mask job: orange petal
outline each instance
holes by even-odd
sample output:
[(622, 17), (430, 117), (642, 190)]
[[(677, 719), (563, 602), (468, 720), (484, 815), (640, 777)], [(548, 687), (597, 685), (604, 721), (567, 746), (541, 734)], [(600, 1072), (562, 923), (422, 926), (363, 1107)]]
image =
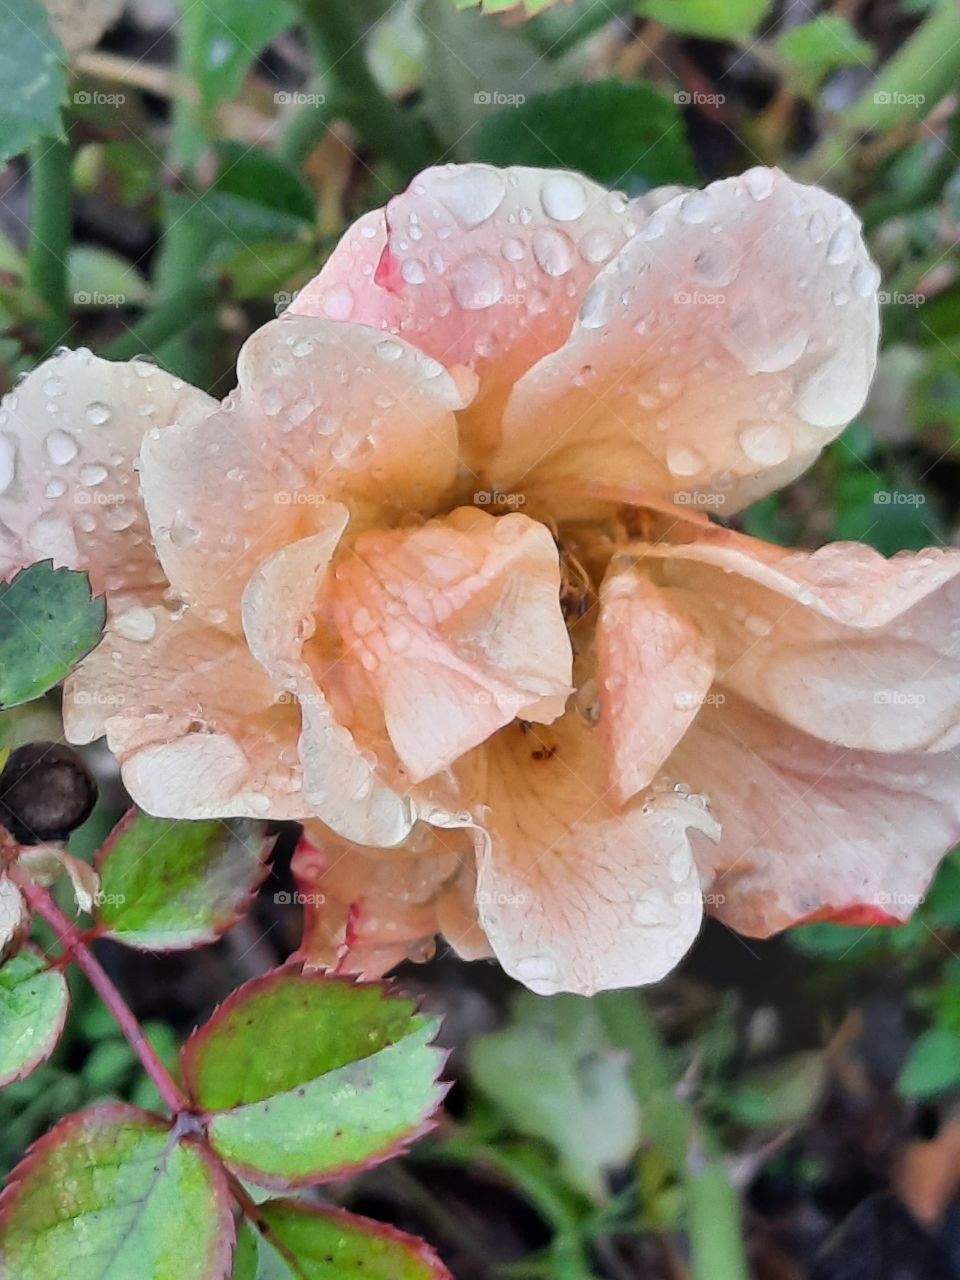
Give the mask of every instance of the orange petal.
[(667, 766), (671, 774), (710, 797), (712, 811), (721, 825), (722, 836), (715, 848), (695, 837), (696, 855), (717, 916), (741, 933), (762, 937), (809, 918), (868, 918), (907, 919), (921, 899), (940, 860), (960, 836), (960, 762), (952, 751), (934, 755), (884, 754), (835, 747), (790, 727), (730, 692), (722, 704), (705, 706)]
[(440, 771), (516, 717), (549, 722), (561, 713), (571, 686), (571, 649), (559, 603), (560, 577), (557, 549), (547, 528), (517, 513), (496, 518), (470, 507), (415, 529), (365, 532), (355, 542), (352, 556), (337, 568), (333, 610), (343, 639), (362, 664), (383, 705), (387, 732), (412, 781), (420, 781)]
[(829, 742), (866, 750), (898, 752), (942, 751), (960, 744), (960, 638), (956, 623), (960, 594), (960, 551), (951, 548), (900, 554), (888, 560), (866, 545), (833, 543), (814, 552), (789, 553), (743, 536), (716, 529), (680, 546), (656, 545), (647, 552), (665, 561), (666, 580), (681, 589), (685, 608), (717, 645), (717, 680), (792, 725)]
[(714, 674), (713, 647), (697, 626), (678, 609), (670, 591), (659, 589), (635, 567), (609, 573), (602, 584), (597, 638), (600, 709), (599, 727), (607, 757), (614, 797), (621, 805), (652, 782), (659, 768), (682, 737), (708, 695)]
[(821, 189), (802, 186), (775, 170), (756, 169), (671, 200), (654, 213), (590, 287), (569, 341), (534, 367), (515, 388), (505, 411), (502, 447), (490, 466), (489, 484), (505, 490), (550, 484), (560, 477), (655, 487), (681, 504), (720, 502), (719, 513), (726, 516), (799, 475), (857, 412), (864, 400), (875, 366), (878, 329), (877, 272), (866, 253), (857, 221), (844, 203)]
[(296, 748), (297, 718), (295, 706), (277, 703), (271, 683), (240, 641), (188, 614), (178, 616), (161, 607), (139, 608), (121, 614), (100, 644), (68, 678), (64, 692), (64, 726), (68, 741), (84, 744), (106, 733), (109, 747), (121, 765), (123, 780), (135, 803), (153, 816), (190, 819), (241, 816), (295, 819), (311, 813), (304, 797)]
[(60, 565), (89, 572), (94, 592), (155, 602), (166, 583), (149, 535), (135, 469), (142, 437), (148, 429), (160, 429), (179, 418), (196, 424), (217, 406), (209, 396), (145, 362), (111, 363), (82, 350), (61, 352), (38, 366), (1, 402), (0, 421), (0, 576), (9, 577), (13, 571), (47, 556)]
[(241, 592), (258, 564), (281, 547), (325, 528), (322, 506), (326, 500), (343, 501), (357, 522), (392, 522), (411, 512), (431, 512), (449, 496), (458, 467), (454, 409), (463, 405), (462, 395), (444, 369), (403, 342), (358, 326), (286, 314), (250, 336), (238, 361), (239, 388), (198, 428), (184, 422), (144, 440), (141, 483), (160, 558), (175, 589), (214, 619), (237, 625)]
[(716, 824), (696, 798), (671, 791), (646, 793), (621, 812), (608, 792), (601, 749), (594, 733), (571, 713), (549, 729), (506, 728), (482, 751), (487, 777), (478, 821), (487, 833), (478, 846), (477, 897), (481, 921), (496, 955), (507, 972), (541, 995), (564, 991), (582, 994), (656, 981), (675, 966), (696, 937), (702, 916), (700, 885), (687, 831), (692, 828), (716, 838)]
[[(292, 304), (292, 310), (379, 326), (401, 335), (444, 364), (468, 366), (480, 375), (480, 400), (501, 402), (514, 381), (567, 338), (582, 297), (600, 269), (636, 231), (645, 216), (643, 207), (572, 173), (524, 168), (500, 169), (476, 164), (443, 166), (425, 171), (385, 209), (386, 234), (373, 214), (350, 231), (316, 279), (303, 289)], [(497, 415), (486, 409), (468, 415), (468, 455), (489, 446)], [(374, 247), (382, 246), (375, 272), (369, 271)]]

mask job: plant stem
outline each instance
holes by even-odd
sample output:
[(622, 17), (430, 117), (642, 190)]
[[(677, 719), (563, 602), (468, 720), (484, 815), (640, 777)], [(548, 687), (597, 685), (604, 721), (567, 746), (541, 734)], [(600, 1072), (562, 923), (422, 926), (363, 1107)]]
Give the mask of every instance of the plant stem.
[(144, 1034), (137, 1019), (108, 975), (87, 945), (80, 931), (57, 906), (49, 892), (39, 886), (14, 865), (8, 873), (20, 889), (33, 911), (53, 929), (58, 939), (104, 1003), (133, 1049), (164, 1103), (175, 1116), (190, 1109), (189, 1102), (169, 1073)]
[(127, 360), (138, 354), (152, 354), (155, 349), (180, 333), (201, 315), (208, 315), (216, 303), (217, 291), (214, 285), (196, 281), (192, 287), (188, 287), (166, 299), (111, 343), (104, 354), (111, 360)]
[(337, 112), (353, 126), (362, 142), (373, 150), (378, 158), (390, 163), (402, 180), (408, 180), (428, 165), (439, 150), (425, 125), (401, 108), (382, 92), (371, 75), (364, 56), (363, 38), (349, 5), (328, 0), (301, 0), (301, 10), (317, 73), (327, 92), (334, 94)]
[(898, 125), (914, 123), (930, 113), (943, 96), (955, 86), (960, 65), (960, 4), (955, 0), (946, 0), (932, 8), (929, 14), (897, 53), (886, 62), (864, 92), (838, 118), (803, 164), (804, 174), (814, 181), (820, 181), (829, 175), (832, 189), (843, 184), (850, 162), (845, 163), (853, 145), (862, 134), (872, 130), (888, 130)]
[(28, 256), (29, 276), (33, 292), (44, 305), (46, 316), (40, 328), (40, 339), (46, 352), (67, 338), (70, 326), (70, 308), (68, 298), (68, 272), (67, 261), (72, 227), (71, 156), (67, 140), (45, 137), (36, 142), (30, 152), (31, 220)]
[(750, 1280), (744, 1248), (739, 1197), (731, 1184), (717, 1144), (691, 1103), (679, 1095), (665, 1046), (655, 1022), (640, 992), (633, 992), (630, 999), (619, 993), (595, 998), (611, 1039), (630, 1053), (633, 1087), (643, 1110), (643, 1122), (645, 1130), (685, 1188), (688, 1235), (690, 1240), (692, 1280)]

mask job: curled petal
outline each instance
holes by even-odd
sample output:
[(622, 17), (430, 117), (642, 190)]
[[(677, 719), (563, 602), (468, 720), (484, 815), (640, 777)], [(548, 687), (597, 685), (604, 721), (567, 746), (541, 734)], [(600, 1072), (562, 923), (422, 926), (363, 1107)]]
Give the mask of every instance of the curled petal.
[(155, 601), (166, 584), (150, 538), (134, 468), (145, 431), (162, 429), (177, 419), (195, 425), (217, 406), (210, 397), (144, 361), (112, 363), (81, 349), (52, 356), (33, 371), (0, 404), (0, 569), (3, 577), (38, 559), (52, 557), (56, 565), (88, 571), (94, 592)]
[(696, 855), (717, 916), (742, 933), (762, 937), (804, 920), (833, 918), (852, 923), (888, 918), (906, 920), (918, 904), (941, 858), (960, 837), (960, 762), (952, 751), (934, 755), (882, 754), (832, 746), (791, 727), (730, 692), (723, 703), (705, 707), (669, 763), (671, 774), (709, 795), (723, 834), (715, 847), (696, 839)]
[(713, 646), (696, 624), (679, 609), (670, 591), (658, 588), (636, 568), (610, 572), (602, 584), (597, 640), (600, 705), (599, 727), (607, 757), (613, 793), (620, 805), (651, 784), (660, 767), (688, 728), (710, 690), (714, 672)]
[(382, 704), (389, 737), (411, 780), (417, 783), (440, 771), (516, 717), (548, 723), (560, 715), (570, 690), (572, 654), (560, 606), (560, 573), (557, 547), (546, 527), (518, 513), (495, 517), (471, 508), (464, 508), (412, 530), (372, 531), (359, 535), (351, 555), (337, 569), (333, 609), (342, 637), (363, 667)]
[(696, 937), (702, 916), (700, 885), (688, 834), (691, 827), (716, 839), (716, 824), (696, 798), (671, 791), (647, 793), (619, 811), (608, 792), (600, 749), (593, 733), (572, 713), (549, 729), (509, 727), (483, 749), (486, 772), (483, 813), (477, 817), (487, 833), (477, 846), (477, 899), (481, 921), (496, 955), (507, 972), (541, 995), (564, 991), (582, 994), (656, 981), (675, 966)]
[(407, 835), (414, 820), (412, 804), (378, 779), (373, 763), (344, 726), (338, 723), (324, 693), (324, 681), (340, 655), (317, 648), (317, 660), (311, 664), (304, 655), (304, 646), (316, 633), (316, 615), (332, 555), (349, 517), (345, 507), (332, 503), (322, 508), (328, 523), (325, 532), (295, 543), (275, 553), (256, 571), (244, 594), (242, 612), (244, 629), (251, 651), (270, 677), (277, 692), (289, 692), (299, 704), (302, 720), (299, 749), (304, 775), (304, 795), (312, 812), (344, 838), (372, 845), (395, 845)]
[(68, 741), (84, 744), (106, 733), (109, 747), (119, 761), (125, 785), (136, 804), (153, 816), (189, 819), (241, 816), (292, 819), (306, 816), (310, 809), (304, 799), (296, 749), (297, 715), (294, 705), (276, 703), (271, 683), (241, 641), (189, 614), (175, 616), (163, 607), (137, 608), (122, 615), (100, 644), (69, 676), (64, 691), (64, 726)]
[(960, 637), (956, 624), (960, 595), (960, 551), (950, 549), (900, 554), (889, 560), (862, 544), (836, 543), (814, 552), (790, 553), (729, 531), (713, 529), (682, 545), (649, 547), (649, 554), (663, 560), (665, 576), (683, 598), (683, 607), (717, 644), (717, 681), (796, 727), (832, 743), (872, 751), (907, 752), (948, 750), (960, 743)]
[(497, 420), (489, 399), (500, 405), (514, 380), (566, 339), (583, 296), (600, 269), (636, 231), (644, 216), (643, 209), (581, 176), (565, 172), (524, 168), (501, 169), (476, 164), (440, 166), (421, 173), (407, 191), (395, 197), (384, 210), (386, 233), (371, 285), (370, 263), (374, 247), (381, 244), (381, 228), (372, 215), (356, 224), (315, 280), (298, 293), (292, 310), (353, 320), (399, 333), (443, 364), (468, 366), (479, 374), (482, 408), (468, 415), (468, 462), (492, 444)]
[(502, 447), (490, 466), (490, 482), (504, 489), (547, 485), (562, 477), (654, 487), (681, 503), (715, 498), (725, 516), (799, 475), (857, 412), (865, 399), (876, 362), (879, 275), (867, 255), (856, 220), (846, 204), (819, 188), (801, 186), (776, 170), (756, 170), (674, 198), (655, 212), (590, 287), (569, 341), (534, 367), (514, 389), (504, 415)]
[(160, 558), (175, 589), (217, 621), (237, 625), (241, 592), (258, 564), (285, 545), (324, 529), (326, 522), (321, 510), (324, 500), (343, 501), (357, 522), (392, 522), (412, 512), (431, 512), (448, 497), (458, 468), (454, 409), (463, 406), (463, 396), (441, 366), (402, 342), (366, 328), (286, 313), (254, 333), (241, 350), (238, 367), (239, 388), (199, 427), (183, 422), (145, 438), (141, 461), (142, 487)]

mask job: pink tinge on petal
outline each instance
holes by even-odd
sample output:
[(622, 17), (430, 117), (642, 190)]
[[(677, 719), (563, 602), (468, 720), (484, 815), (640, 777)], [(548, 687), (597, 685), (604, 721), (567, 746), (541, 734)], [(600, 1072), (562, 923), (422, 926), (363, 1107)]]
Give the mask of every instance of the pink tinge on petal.
[(699, 798), (669, 789), (645, 792), (624, 809), (617, 806), (607, 784), (599, 742), (574, 712), (548, 728), (511, 726), (481, 749), (485, 768), (478, 773), (477, 898), (481, 921), (496, 956), (507, 972), (538, 993), (572, 992), (584, 994), (656, 981), (676, 965), (696, 937), (702, 917), (700, 882), (690, 843), (691, 830), (716, 840), (719, 828)]
[(708, 796), (723, 835), (715, 846), (695, 838), (695, 851), (704, 885), (715, 905), (712, 912), (741, 933), (763, 937), (802, 921), (840, 916), (852, 921), (854, 909), (906, 921), (920, 901), (940, 861), (960, 837), (960, 761), (952, 751), (935, 754), (884, 754), (832, 746), (784, 723), (729, 691), (722, 703), (706, 705), (665, 767), (668, 776)]
[(656, 587), (641, 571), (631, 567), (611, 571), (602, 583), (597, 641), (600, 712), (599, 726), (616, 801), (621, 805), (652, 782), (664, 760), (678, 743), (708, 696), (714, 675), (713, 646), (694, 623), (677, 608), (670, 592)]
[(341, 635), (382, 702), (388, 734), (412, 781), (429, 778), (517, 717), (548, 722), (560, 714), (571, 686), (571, 650), (559, 602), (560, 575), (557, 549), (547, 528), (517, 513), (496, 518), (472, 508), (461, 508), (447, 517), (414, 529), (364, 532), (336, 570), (334, 613)]
[(960, 635), (955, 624), (960, 597), (960, 551), (952, 548), (900, 554), (888, 560), (869, 547), (852, 543), (833, 543), (814, 552), (789, 552), (726, 530), (703, 530), (681, 545), (653, 544), (642, 551), (657, 560), (682, 607), (716, 643), (718, 681), (787, 722), (829, 742), (872, 751), (944, 751), (960, 744)]
[(542, 487), (547, 494), (558, 479), (631, 483), (658, 488), (667, 499), (728, 515), (797, 476), (857, 413), (865, 398), (877, 359), (879, 274), (867, 255), (856, 219), (844, 203), (821, 189), (800, 185), (775, 170), (757, 169), (675, 198), (654, 212), (590, 286), (568, 341), (531, 368), (516, 385), (504, 412), (502, 444), (484, 474), (484, 482), (505, 490)]
[[(515, 379), (566, 339), (583, 296), (600, 269), (638, 229), (646, 215), (644, 207), (573, 173), (525, 168), (501, 169), (476, 164), (428, 169), (386, 207), (386, 239), (374, 214), (351, 230), (313, 282), (300, 291), (292, 310), (380, 326), (400, 335), (447, 366), (465, 365), (480, 374), (480, 400), (502, 401)], [(496, 439), (496, 411), (468, 412), (465, 424), (468, 461)]]
[(160, 433), (178, 418), (196, 424), (217, 406), (210, 397), (144, 361), (113, 364), (83, 349), (59, 354), (43, 362), (3, 399), (0, 409), (0, 526), (5, 532), (0, 544), (0, 570), (4, 577), (37, 560), (51, 557), (56, 565), (88, 571), (94, 592), (107, 594), (109, 603), (155, 603), (167, 583), (152, 544), (135, 469), (143, 436), (149, 431)]

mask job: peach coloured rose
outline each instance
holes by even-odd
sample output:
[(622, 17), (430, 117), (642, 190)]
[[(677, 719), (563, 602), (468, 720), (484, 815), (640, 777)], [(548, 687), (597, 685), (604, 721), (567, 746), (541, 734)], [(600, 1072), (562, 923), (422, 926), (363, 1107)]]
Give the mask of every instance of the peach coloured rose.
[(724, 529), (702, 514), (728, 517), (800, 474), (861, 408), (876, 363), (878, 277), (849, 208), (830, 194), (761, 168), (697, 191), (660, 190), (631, 202), (571, 173), (450, 166), (425, 172), (386, 208), (361, 217), (287, 313), (252, 335), (239, 355), (238, 386), (221, 404), (144, 363), (113, 365), (82, 351), (58, 355), (39, 368), (3, 403), (0, 512), (6, 572), (42, 556), (86, 570), (111, 607), (107, 636), (66, 683), (65, 732), (77, 744), (105, 734), (134, 800), (150, 813), (183, 818), (236, 815), (306, 820), (309, 832), (296, 861), (308, 908), (307, 959), (370, 975), (427, 948), (438, 930), (467, 956), (489, 954), (534, 991), (591, 991), (657, 980), (685, 954), (708, 908), (742, 933), (762, 936), (803, 919), (904, 919), (960, 830), (959, 551), (883, 557), (852, 543), (792, 553)]

